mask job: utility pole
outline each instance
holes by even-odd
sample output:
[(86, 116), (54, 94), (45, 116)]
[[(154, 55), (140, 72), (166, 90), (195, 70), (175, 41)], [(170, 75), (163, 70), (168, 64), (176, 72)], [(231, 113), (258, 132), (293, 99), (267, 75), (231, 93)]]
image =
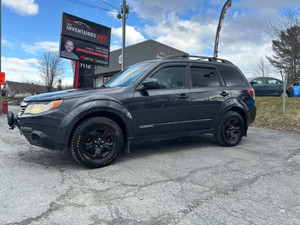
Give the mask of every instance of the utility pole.
[(283, 109), (282, 110), (283, 114), (285, 114), (286, 108), (286, 75), (284, 75), (283, 86)]
[[(1, 49), (2, 41), (1, 32), (2, 26), (1, 28), (2, 18), (2, 1), (0, 0), (0, 72), (2, 71), (1, 68)], [(0, 84), (0, 115), (2, 115), (2, 87)]]
[(214, 53), (214, 57), (216, 58), (218, 57), (218, 53), (219, 37), (220, 33), (224, 19), (228, 8), (231, 6), (232, 0), (227, 0), (227, 1), (224, 5), (221, 12), (218, 25), (216, 33), (215, 42)]
[(129, 13), (129, 7), (130, 6), (126, 5), (126, 0), (123, 0), (123, 5), (121, 6), (122, 20), (122, 69), (121, 67), (122, 71), (125, 69), (125, 47), (126, 31), (126, 14)]

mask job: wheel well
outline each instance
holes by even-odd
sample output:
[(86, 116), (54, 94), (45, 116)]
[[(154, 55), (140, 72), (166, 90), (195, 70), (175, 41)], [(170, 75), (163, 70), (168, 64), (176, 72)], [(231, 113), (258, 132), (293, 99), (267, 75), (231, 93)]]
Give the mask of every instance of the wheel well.
[[(287, 93), (288, 97), (290, 97), (290, 93), (287, 89), (286, 91), (286, 95)], [(283, 92), (283, 90), (281, 93), (282, 96)]]
[(244, 133), (246, 136), (247, 132), (247, 123), (246, 114), (242, 109), (237, 107), (234, 107), (232, 108), (228, 111), (233, 111), (239, 113), (242, 117), (244, 121), (244, 126), (245, 124), (244, 129)]
[(68, 140), (68, 147), (70, 147), (70, 141), (74, 132), (75, 128), (83, 121), (89, 118), (94, 117), (100, 116), (103, 117), (113, 120), (120, 128), (122, 130), (125, 142), (127, 139), (127, 135), (126, 126), (124, 122), (120, 117), (113, 113), (109, 112), (96, 112), (86, 115), (79, 120), (73, 127)]

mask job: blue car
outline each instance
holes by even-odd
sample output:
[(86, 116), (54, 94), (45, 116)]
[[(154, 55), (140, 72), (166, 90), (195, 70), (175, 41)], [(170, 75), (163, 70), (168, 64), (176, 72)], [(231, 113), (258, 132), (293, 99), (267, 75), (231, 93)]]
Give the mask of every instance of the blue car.
[[(271, 77), (253, 77), (247, 79), (255, 91), (255, 95), (258, 96), (283, 96), (284, 94), (283, 87), (283, 83), (281, 80)], [(293, 97), (294, 95), (294, 91), (293, 86), (292, 86), (288, 84), (286, 86), (286, 91), (285, 95), (289, 97)]]

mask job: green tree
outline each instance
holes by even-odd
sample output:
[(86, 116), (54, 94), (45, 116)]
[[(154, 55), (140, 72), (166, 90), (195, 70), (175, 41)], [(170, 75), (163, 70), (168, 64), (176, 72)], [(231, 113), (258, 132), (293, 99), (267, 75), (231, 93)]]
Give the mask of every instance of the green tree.
[(272, 65), (278, 69), (282, 77), (286, 75), (288, 83), (293, 84), (300, 82), (300, 8), (299, 10), (289, 11), (286, 12), (285, 16), (280, 19), (278, 23), (270, 22), (268, 26), (268, 31), (273, 37), (272, 44), (273, 56), (266, 56)]

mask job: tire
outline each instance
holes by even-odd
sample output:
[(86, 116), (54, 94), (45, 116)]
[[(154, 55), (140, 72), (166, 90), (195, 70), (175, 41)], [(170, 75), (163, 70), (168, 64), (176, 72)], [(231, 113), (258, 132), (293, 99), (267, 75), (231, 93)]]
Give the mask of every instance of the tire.
[(106, 166), (112, 162), (120, 155), (123, 145), (124, 140), (122, 131), (118, 125), (113, 121), (107, 118), (103, 117), (93, 117), (83, 121), (76, 127), (71, 139), (71, 152), (74, 159), (80, 164), (89, 168), (97, 168), (101, 167)]
[(217, 141), (220, 145), (229, 147), (230, 146), (236, 146), (242, 140), (244, 133), (244, 127), (245, 127), (243, 118), (240, 114), (234, 111), (230, 111), (226, 113), (224, 117), (221, 121), (220, 125), (215, 135), (215, 137)]

